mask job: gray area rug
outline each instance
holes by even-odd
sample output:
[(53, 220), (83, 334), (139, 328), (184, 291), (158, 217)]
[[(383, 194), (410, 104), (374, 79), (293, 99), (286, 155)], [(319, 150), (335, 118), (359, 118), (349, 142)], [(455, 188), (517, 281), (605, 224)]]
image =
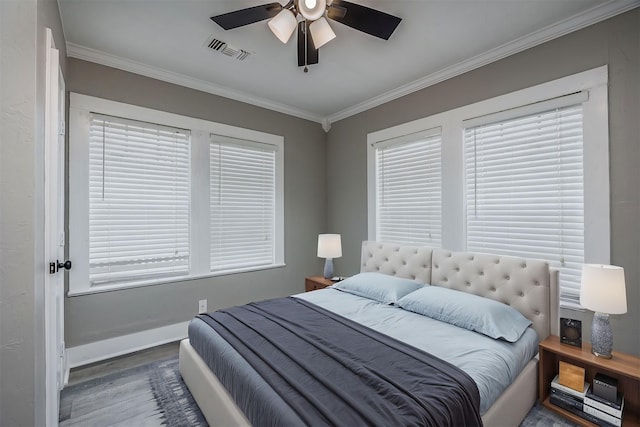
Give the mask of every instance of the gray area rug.
[(520, 427), (533, 427), (537, 426), (562, 427), (578, 427), (578, 425), (571, 422), (552, 412), (538, 404), (536, 404), (530, 411), (520, 425)]
[(117, 372), (67, 387), (61, 393), (59, 426), (89, 426), (94, 427), (120, 426), (124, 427), (141, 426), (188, 426), (199, 427), (208, 425), (182, 379), (178, 370), (178, 358), (170, 358)]
[[(185, 426), (194, 427), (207, 426), (207, 423), (178, 372), (178, 358), (171, 358), (114, 373), (90, 380), (66, 388), (61, 392), (60, 426), (128, 426), (161, 426), (180, 427)], [(549, 426), (554, 427), (571, 427), (576, 426), (537, 404), (531, 410), (519, 427)]]

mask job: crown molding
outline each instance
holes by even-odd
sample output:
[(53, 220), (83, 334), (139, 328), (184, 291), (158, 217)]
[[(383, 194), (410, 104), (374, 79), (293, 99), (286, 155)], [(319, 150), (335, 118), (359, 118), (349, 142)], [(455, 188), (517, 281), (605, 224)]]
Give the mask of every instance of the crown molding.
[(301, 109), (250, 95), (239, 91), (235, 91), (212, 83), (156, 67), (152, 66), (73, 43), (66, 42), (67, 56), (103, 65), (152, 78), (174, 84), (209, 93), (271, 110), (322, 124), (324, 123), (325, 118)]
[(549, 26), (485, 52), (481, 54), (431, 74), (338, 112), (327, 117), (328, 123), (333, 123), (428, 87), (525, 50), (607, 19), (640, 6), (640, 0), (611, 0)]

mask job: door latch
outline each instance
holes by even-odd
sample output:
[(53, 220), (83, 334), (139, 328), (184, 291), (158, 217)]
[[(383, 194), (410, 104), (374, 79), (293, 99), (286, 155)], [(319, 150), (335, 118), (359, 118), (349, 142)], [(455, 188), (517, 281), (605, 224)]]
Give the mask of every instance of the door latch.
[(60, 260), (56, 260), (56, 262), (50, 262), (49, 267), (49, 274), (53, 274), (57, 273), (60, 269), (70, 270), (72, 267), (72, 263), (70, 260), (66, 260), (64, 263), (59, 261)]

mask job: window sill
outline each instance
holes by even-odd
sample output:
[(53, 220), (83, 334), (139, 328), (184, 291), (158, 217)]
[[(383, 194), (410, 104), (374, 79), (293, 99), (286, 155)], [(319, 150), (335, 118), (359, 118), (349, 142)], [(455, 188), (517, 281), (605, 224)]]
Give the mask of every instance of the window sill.
[(87, 295), (108, 292), (119, 291), (128, 289), (152, 286), (172, 283), (183, 282), (200, 279), (214, 277), (251, 272), (285, 267), (286, 263), (277, 263), (272, 265), (255, 267), (243, 269), (221, 271), (198, 275), (170, 277), (161, 279), (156, 279), (133, 282), (122, 284), (112, 284), (98, 285), (84, 289), (76, 290), (69, 290), (66, 296), (71, 297)]

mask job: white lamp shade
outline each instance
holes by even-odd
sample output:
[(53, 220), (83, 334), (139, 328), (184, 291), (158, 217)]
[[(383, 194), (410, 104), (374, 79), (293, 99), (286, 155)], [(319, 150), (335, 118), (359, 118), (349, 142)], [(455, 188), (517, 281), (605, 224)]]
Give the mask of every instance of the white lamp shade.
[(309, 26), (310, 32), (313, 40), (314, 46), (317, 50), (319, 48), (336, 37), (327, 20), (323, 16), (317, 20), (313, 22)]
[(268, 23), (269, 27), (273, 33), (281, 42), (286, 44), (289, 39), (293, 33), (297, 26), (297, 22), (296, 18), (292, 12), (288, 9), (283, 9), (272, 19)]
[(582, 272), (582, 278), (580, 296), (580, 303), (583, 307), (597, 312), (609, 314), (621, 314), (627, 312), (626, 290), (625, 285), (624, 268), (610, 265), (588, 264), (584, 264)]
[(317, 256), (321, 258), (338, 258), (342, 256), (341, 239), (340, 234), (320, 234), (318, 237), (318, 245)]
[(314, 21), (321, 17), (324, 13), (326, 9), (326, 0), (299, 0), (298, 5), (298, 10), (307, 20)]

